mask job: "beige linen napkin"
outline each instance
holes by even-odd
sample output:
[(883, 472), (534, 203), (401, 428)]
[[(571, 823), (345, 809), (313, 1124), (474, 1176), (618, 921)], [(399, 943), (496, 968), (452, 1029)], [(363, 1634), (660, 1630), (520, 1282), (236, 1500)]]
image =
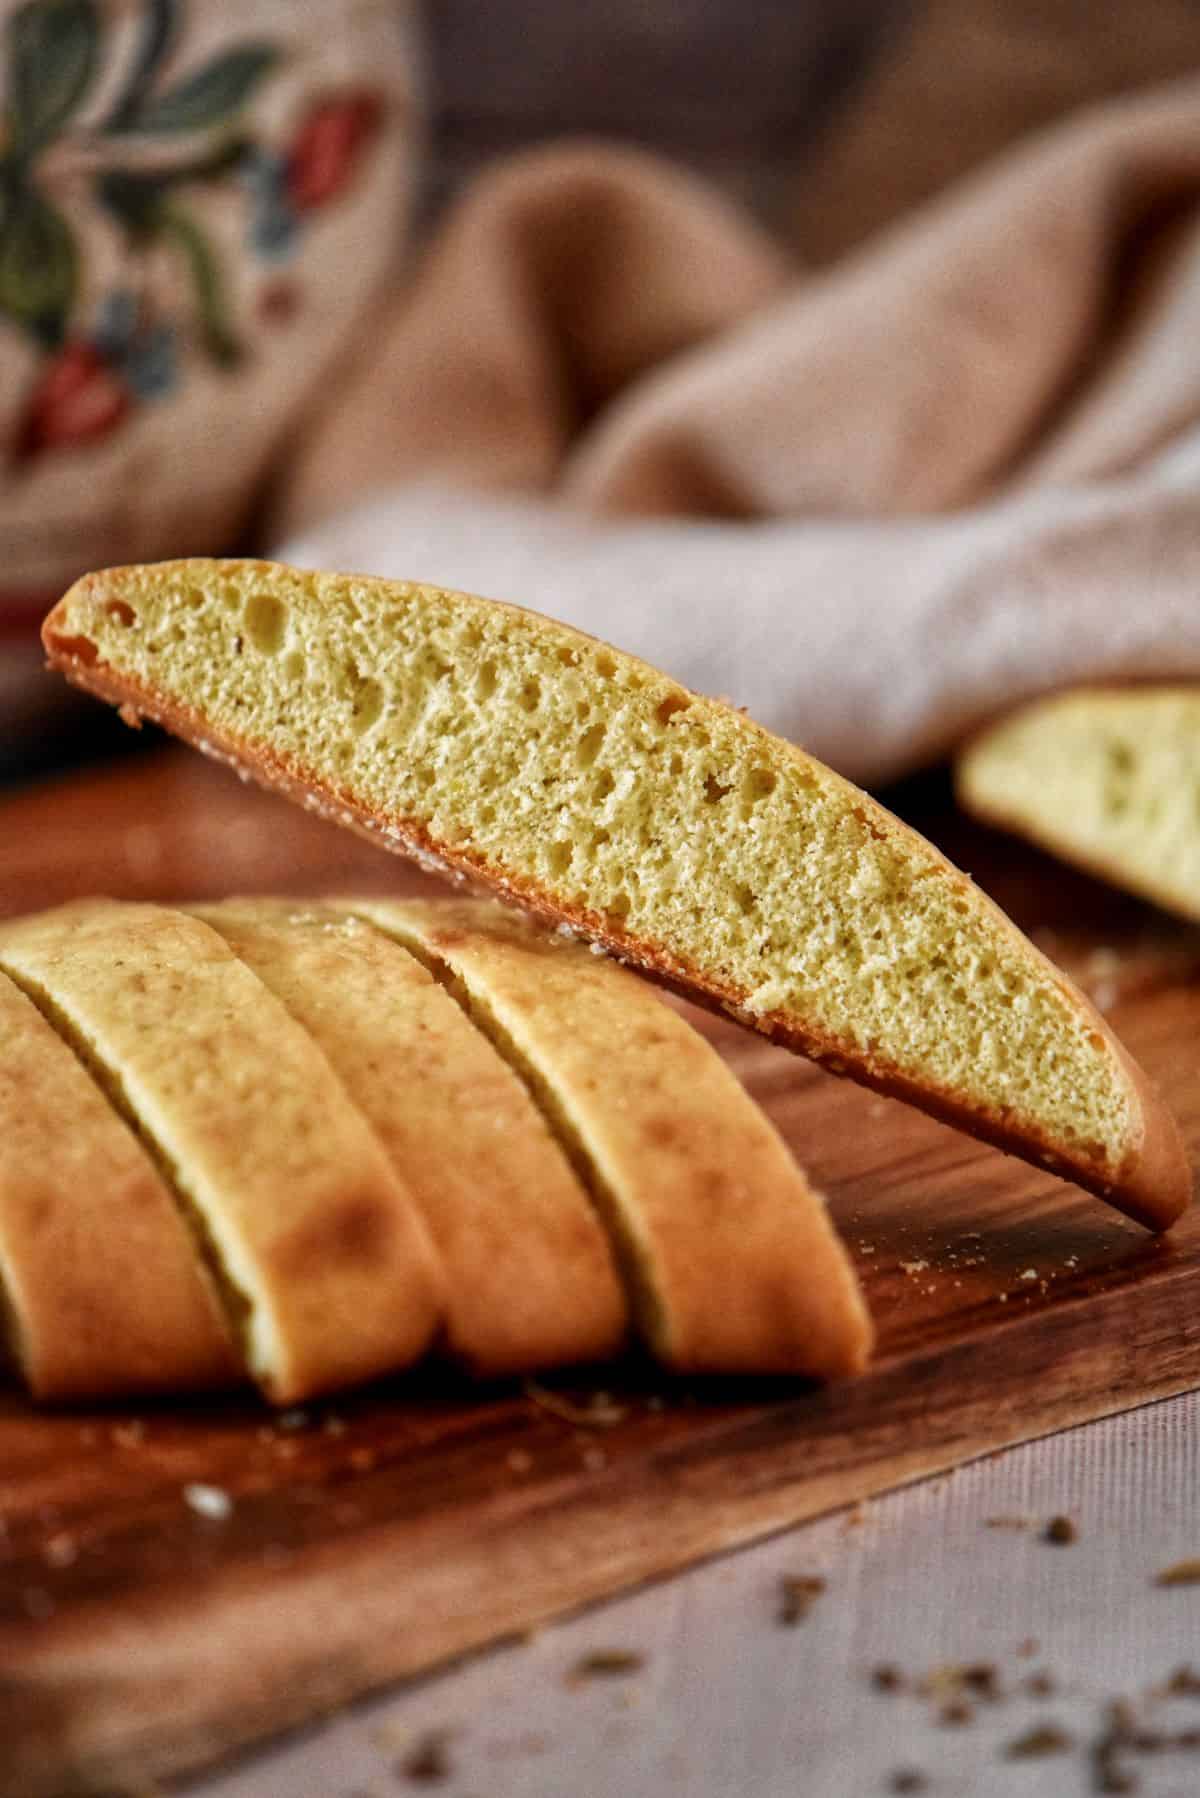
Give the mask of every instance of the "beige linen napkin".
[(994, 711), (1052, 685), (1096, 677), (1200, 673), (1200, 83), (1111, 103), (1034, 141), (819, 276), (807, 279), (750, 224), (687, 178), (638, 153), (583, 146), (531, 153), (485, 177), (450, 218), (354, 382), (281, 489), (278, 517), (286, 555), (455, 583), (545, 609), (644, 654), (694, 686), (726, 694), (861, 780), (883, 780), (938, 756)]

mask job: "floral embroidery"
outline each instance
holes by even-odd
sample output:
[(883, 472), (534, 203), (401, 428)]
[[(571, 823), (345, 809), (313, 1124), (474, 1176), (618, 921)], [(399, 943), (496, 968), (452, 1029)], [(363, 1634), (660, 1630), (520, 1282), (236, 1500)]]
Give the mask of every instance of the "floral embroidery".
[[(184, 0), (143, 0), (137, 40), (114, 101), (87, 133), (94, 201), (119, 227), (132, 257), (166, 247), (188, 279), (194, 329), (205, 354), (219, 369), (233, 368), (246, 353), (231, 313), (221, 259), (188, 196), (204, 185), (239, 182), (244, 189), (249, 250), (267, 267), (255, 314), (269, 324), (283, 325), (295, 314), (301, 298), (294, 281), (282, 282), (277, 271), (294, 253), (308, 219), (346, 190), (382, 120), (383, 103), (375, 92), (358, 87), (320, 96), (313, 102), (284, 152), (254, 140), (238, 124), (250, 101), (283, 59), (278, 46), (257, 39), (236, 43), (177, 76), (163, 76), (184, 24)], [(178, 376), (181, 322), (159, 316), (128, 287), (107, 292), (88, 320), (78, 318), (81, 254), (72, 226), (51, 198), (41, 172), (46, 151), (70, 129), (94, 84), (101, 60), (103, 25), (99, 0), (23, 0), (7, 26), (8, 78), (0, 115), (0, 320), (26, 333), (44, 352), (26, 402), (16, 449), (25, 458), (100, 440), (137, 409), (173, 391)]]

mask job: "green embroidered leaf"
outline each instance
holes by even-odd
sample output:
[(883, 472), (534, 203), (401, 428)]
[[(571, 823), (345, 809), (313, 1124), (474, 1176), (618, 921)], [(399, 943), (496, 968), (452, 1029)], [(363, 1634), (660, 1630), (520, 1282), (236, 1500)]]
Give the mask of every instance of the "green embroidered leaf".
[(161, 134), (190, 132), (211, 127), (226, 121), (246, 103), (259, 83), (277, 62), (280, 54), (273, 45), (248, 43), (218, 56), (162, 95), (148, 98), (130, 122), (132, 128), (141, 132)]
[(240, 360), (243, 352), (230, 320), (224, 284), (219, 264), (206, 235), (190, 214), (170, 201), (163, 201), (158, 212), (160, 229), (173, 239), (185, 258), (191, 275), (206, 347), (213, 359), (222, 367), (232, 367)]
[(159, 68), (174, 44), (180, 23), (180, 0), (146, 0), (138, 48), (119, 95), (103, 127), (107, 132), (121, 132), (133, 128), (138, 111)]
[(96, 65), (100, 33), (94, 0), (26, 0), (11, 17), (8, 29), (9, 78), (8, 111), (12, 153), (26, 157), (50, 141), (74, 112), (89, 85)]
[(9, 181), (0, 191), (0, 310), (49, 344), (61, 341), (75, 294), (78, 258), (72, 232), (60, 213), (40, 193), (23, 182)]

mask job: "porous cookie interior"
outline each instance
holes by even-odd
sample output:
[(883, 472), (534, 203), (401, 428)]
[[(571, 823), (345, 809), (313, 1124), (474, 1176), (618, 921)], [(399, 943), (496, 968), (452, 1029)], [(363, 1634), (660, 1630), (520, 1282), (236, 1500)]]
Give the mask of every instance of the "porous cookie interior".
[(843, 1052), (883, 1080), (894, 1074), (1116, 1173), (1130, 1140), (1132, 1099), (1126, 1074), (1091, 1017), (967, 879), (845, 781), (725, 707), (700, 699), (643, 664), (543, 618), (437, 589), (249, 564), (176, 564), (103, 576), (79, 585), (55, 621), (63, 653), (105, 661), (149, 692), (195, 709), (219, 738), (372, 811), (385, 835), (417, 829), (428, 842), (652, 955), (762, 1021), (780, 1019), (834, 1056)]
[(1200, 918), (1200, 687), (1137, 691), (1091, 690), (1056, 696), (1004, 722), (965, 753), (959, 772), (960, 791), (968, 804), (1190, 917)]

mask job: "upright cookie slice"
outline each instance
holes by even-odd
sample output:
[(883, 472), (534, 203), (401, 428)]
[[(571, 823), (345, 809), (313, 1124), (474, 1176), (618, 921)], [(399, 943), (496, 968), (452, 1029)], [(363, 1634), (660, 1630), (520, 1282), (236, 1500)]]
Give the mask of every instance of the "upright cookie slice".
[(522, 1083), (424, 967), (400, 945), (351, 915), (285, 900), (249, 899), (193, 908), (256, 974), (318, 1045), (378, 1136), (423, 1216), (446, 1273), (446, 1348), (479, 1374), (497, 1375), (602, 1357), (616, 1351), (626, 1332), (626, 1305), (603, 1230), (584, 1191)]
[(1087, 870), (1193, 920), (1200, 920), (1200, 685), (1130, 689), (1083, 689), (1045, 698), (1002, 721), (967, 747), (956, 764), (956, 786), (962, 804), (982, 819), (1023, 836)]
[(63, 598), (43, 627), (49, 657), (75, 682), (167, 727), (394, 849), (476, 878), (552, 919), (565, 921), (649, 972), (830, 1066), (1076, 1179), (1153, 1228), (1166, 1227), (1189, 1202), (1191, 1181), (1178, 1131), (1156, 1092), (1088, 1002), (943, 855), (846, 781), (725, 705), (698, 697), (648, 666), (554, 622), (507, 606), (440, 589), (243, 562), (190, 561), (88, 575)]
[(824, 1208), (770, 1124), (714, 1050), (689, 1024), (630, 973), (566, 940), (535, 929), (500, 907), (476, 901), (404, 902), (367, 900), (348, 903), (427, 962), (518, 1070), (567, 1145), (607, 1224), (627, 1279), (636, 1318), (653, 1352), (678, 1369), (843, 1374), (861, 1369), (869, 1355), (871, 1328), (852, 1269)]
[(46, 1400), (82, 1399), (142, 1391), (192, 1389), (232, 1385), (245, 1374), (183, 1219), (148, 1155), (102, 1094), (80, 1060), (11, 980), (0, 973), (0, 1304), (7, 1307), (10, 1348), (34, 1396)]
[(291, 1401), (405, 1366), (425, 1350), (442, 1314), (442, 1277), (423, 1223), (381, 1146), (317, 1047), (215, 931), (196, 919), (162, 907), (92, 900), (0, 926), (0, 967), (18, 983), (83, 1058), (145, 1142), (184, 1211), (254, 1377), (275, 1401)]

